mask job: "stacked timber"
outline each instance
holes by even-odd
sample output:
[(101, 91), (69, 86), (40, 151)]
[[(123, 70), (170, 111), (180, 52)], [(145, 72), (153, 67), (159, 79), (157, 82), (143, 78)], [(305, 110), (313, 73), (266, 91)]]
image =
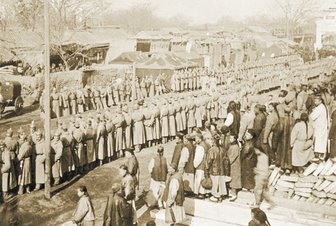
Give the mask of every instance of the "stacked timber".
[(317, 163), (313, 163), (306, 168), (303, 174), (282, 175), (280, 168), (275, 168), (271, 173), (269, 179), (269, 183), (270, 191), (274, 193), (274, 196), (283, 198), (287, 198), (299, 201), (314, 203), (336, 207), (336, 163), (335, 163), (329, 159), (325, 162)]

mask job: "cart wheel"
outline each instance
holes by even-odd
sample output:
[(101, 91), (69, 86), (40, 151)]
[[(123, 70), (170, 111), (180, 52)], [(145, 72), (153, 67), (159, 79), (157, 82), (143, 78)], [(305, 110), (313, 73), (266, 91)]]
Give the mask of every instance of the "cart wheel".
[(23, 100), (21, 96), (19, 96), (15, 99), (14, 108), (15, 106), (15, 111), (16, 115), (20, 115), (22, 114), (23, 106)]

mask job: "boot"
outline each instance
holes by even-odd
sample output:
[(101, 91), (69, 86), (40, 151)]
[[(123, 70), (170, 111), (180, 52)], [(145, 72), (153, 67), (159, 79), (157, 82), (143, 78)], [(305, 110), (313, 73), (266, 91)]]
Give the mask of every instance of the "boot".
[(58, 177), (59, 178), (55, 178), (54, 186), (55, 185), (59, 185), (60, 183), (60, 178)]
[(34, 190), (35, 191), (37, 191), (41, 189), (42, 185), (40, 184), (36, 184), (36, 186)]
[(20, 185), (22, 186), (19, 186), (18, 194), (21, 195), (24, 193), (24, 186)]

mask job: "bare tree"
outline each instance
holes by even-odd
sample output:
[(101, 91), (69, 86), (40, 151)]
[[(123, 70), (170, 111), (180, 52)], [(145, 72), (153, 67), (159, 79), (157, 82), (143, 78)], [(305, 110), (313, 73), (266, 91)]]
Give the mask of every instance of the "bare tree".
[(297, 29), (298, 29), (303, 26), (312, 19), (315, 15), (317, 11), (318, 0), (277, 0), (277, 3), (281, 10), (283, 18), (283, 26), (286, 31), (287, 37), (292, 37)]
[(37, 26), (41, 21), (42, 20), (42, 16), (43, 4), (41, 0), (16, 0), (15, 3), (15, 8), (16, 16), (18, 21), (24, 29), (35, 31), (35, 30)]

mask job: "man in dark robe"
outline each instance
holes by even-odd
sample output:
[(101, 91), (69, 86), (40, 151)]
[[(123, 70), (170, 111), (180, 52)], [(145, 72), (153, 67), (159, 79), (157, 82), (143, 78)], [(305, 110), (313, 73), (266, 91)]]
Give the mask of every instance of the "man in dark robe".
[(242, 176), (241, 174), (242, 184), (242, 188), (248, 190), (253, 190), (255, 186), (255, 182), (254, 177), (255, 175), (253, 170), (256, 165), (257, 161), (257, 157), (254, 150), (254, 140), (256, 136), (256, 134), (254, 130), (253, 129), (249, 129), (245, 134), (245, 142), (242, 150), (241, 157), (241, 168)]
[(113, 184), (112, 189), (112, 193), (108, 197), (103, 219), (103, 226), (127, 226), (132, 225), (133, 222), (132, 217), (132, 206), (128, 203), (124, 197), (124, 192), (121, 188), (119, 184)]
[(135, 187), (139, 188), (139, 163), (134, 153), (133, 149), (126, 149), (125, 152), (125, 156), (127, 159), (127, 166), (129, 174), (131, 175), (134, 181), (135, 185)]
[(177, 166), (179, 165), (181, 154), (181, 152), (184, 146), (183, 139), (183, 135), (182, 133), (178, 133), (176, 137), (176, 144), (173, 154), (171, 164), (175, 164)]
[(292, 169), (292, 153), (290, 145), (291, 132), (293, 124), (293, 120), (290, 115), (291, 109), (287, 106), (285, 110), (285, 115), (284, 117), (280, 117), (279, 123), (279, 127), (278, 128), (273, 135), (273, 141), (274, 139), (278, 140), (276, 160), (276, 166), (279, 167), (287, 173), (285, 174), (289, 174), (291, 169)]

